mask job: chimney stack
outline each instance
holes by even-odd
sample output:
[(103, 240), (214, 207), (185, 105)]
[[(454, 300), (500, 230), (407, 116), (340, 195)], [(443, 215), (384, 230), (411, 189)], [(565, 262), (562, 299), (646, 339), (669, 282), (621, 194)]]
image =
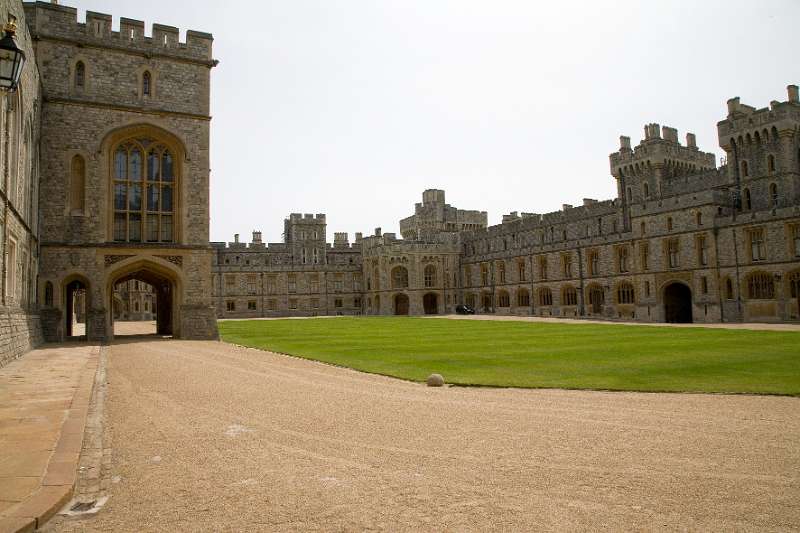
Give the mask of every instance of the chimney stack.
[(788, 97), (788, 101), (795, 103), (800, 103), (800, 97), (798, 91), (798, 85), (790, 85), (787, 87)]
[(234, 236), (234, 242), (238, 244), (240, 241), (239, 237), (241, 236), (237, 233)]

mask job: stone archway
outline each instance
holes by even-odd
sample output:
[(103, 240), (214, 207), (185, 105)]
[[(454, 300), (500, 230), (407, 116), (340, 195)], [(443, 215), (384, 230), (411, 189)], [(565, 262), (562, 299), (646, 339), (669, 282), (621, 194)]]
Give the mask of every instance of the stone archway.
[(423, 296), (423, 306), (424, 314), (429, 315), (433, 315), (438, 314), (438, 295), (435, 293), (428, 293)]
[(691, 289), (685, 284), (678, 282), (672, 282), (664, 287), (663, 294), (664, 312), (665, 322), (672, 323), (693, 323), (692, 306), (692, 296)]
[(400, 316), (409, 314), (409, 297), (405, 294), (401, 293), (394, 296), (394, 314)]
[(113, 310), (114, 288), (119, 284), (134, 280), (148, 284), (152, 287), (155, 298), (153, 311), (156, 323), (155, 333), (159, 335), (180, 337), (180, 314), (181, 290), (179, 277), (167, 267), (146, 259), (132, 262), (122, 266), (108, 277), (106, 289), (109, 302), (108, 310), (109, 337), (113, 339), (115, 318)]
[(91, 327), (87, 316), (90, 308), (90, 286), (88, 281), (84, 277), (75, 275), (69, 277), (64, 281), (63, 286), (64, 324), (64, 338), (79, 337), (84, 337), (89, 338), (89, 330)]

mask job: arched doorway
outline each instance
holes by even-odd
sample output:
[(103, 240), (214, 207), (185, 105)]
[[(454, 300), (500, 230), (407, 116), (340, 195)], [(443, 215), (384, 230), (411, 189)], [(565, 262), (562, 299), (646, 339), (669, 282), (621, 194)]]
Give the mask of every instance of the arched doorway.
[(89, 294), (89, 288), (87, 280), (74, 278), (67, 281), (64, 287), (65, 330), (65, 338), (80, 337), (86, 337), (88, 332), (87, 317)]
[(481, 311), (485, 313), (491, 313), (492, 307), (492, 295), (489, 293), (483, 293), (481, 301)]
[(407, 295), (401, 293), (396, 295), (394, 299), (394, 315), (409, 315), (409, 299)]
[(423, 307), (425, 315), (433, 315), (438, 314), (438, 298), (436, 293), (426, 293), (423, 298)]
[(603, 288), (597, 285), (592, 285), (588, 291), (590, 311), (592, 315), (598, 315), (602, 314), (604, 305), (604, 292)]
[[(165, 336), (179, 336), (180, 323), (177, 303), (180, 299), (176, 276), (165, 267), (148, 261), (138, 261), (122, 267), (108, 278), (107, 292), (110, 303), (109, 311), (110, 330), (115, 336), (137, 334), (141, 335), (154, 334)], [(115, 323), (116, 316), (113, 310), (113, 301), (119, 297), (121, 287), (127, 288), (134, 287), (137, 291), (136, 298), (147, 297), (138, 302), (138, 313), (142, 314), (147, 303), (147, 320), (138, 320), (134, 323)], [(130, 320), (136, 308), (128, 308)]]
[(677, 282), (672, 282), (664, 288), (664, 311), (665, 321), (669, 323), (693, 323), (692, 308), (692, 299), (691, 290), (687, 285)]

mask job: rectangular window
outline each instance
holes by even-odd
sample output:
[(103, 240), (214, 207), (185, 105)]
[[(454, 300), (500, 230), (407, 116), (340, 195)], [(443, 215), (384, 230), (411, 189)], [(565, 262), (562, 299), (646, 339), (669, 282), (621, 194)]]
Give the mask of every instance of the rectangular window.
[(248, 274), (246, 280), (247, 290), (248, 294), (257, 294), (257, 274)]
[(588, 272), (590, 276), (595, 276), (599, 275), (599, 252), (595, 251), (590, 251), (587, 258), (588, 266)]
[(361, 298), (356, 297), (353, 301), (353, 307), (357, 308), (361, 308)]
[(562, 256), (563, 277), (568, 279), (572, 277), (572, 258), (571, 254), (566, 254)]
[(706, 266), (708, 263), (708, 254), (706, 237), (703, 235), (698, 236), (696, 241), (697, 249), (698, 264), (701, 266)]
[(485, 264), (481, 264), (481, 282), (483, 286), (485, 286), (489, 285), (489, 270), (488, 265), (484, 263)]
[(289, 299), (289, 308), (293, 310), (296, 310), (298, 307), (298, 300), (293, 298), (294, 299)]
[(627, 246), (622, 246), (617, 249), (617, 264), (619, 273), (627, 273), (629, 270), (628, 259), (629, 261), (629, 252)]
[(796, 257), (800, 257), (800, 225), (793, 226), (793, 233), (794, 255)]
[(235, 302), (233, 301), (227, 301), (226, 303), (226, 307), (228, 312), (232, 312), (235, 311)]
[(506, 279), (505, 262), (502, 261), (497, 263), (498, 275), (499, 283), (504, 284), (506, 283)]
[(343, 274), (335, 274), (334, 281), (334, 291), (337, 292), (342, 292), (343, 290)]
[(640, 248), (641, 266), (643, 271), (649, 270), (649, 243), (641, 243)]
[(766, 249), (764, 239), (764, 232), (763, 228), (750, 230), (749, 234), (751, 251), (751, 257), (752, 261), (761, 261), (766, 259)]
[(701, 290), (702, 294), (707, 294), (708, 292), (708, 282), (707, 277), (703, 276), (701, 279)]
[(343, 307), (343, 300), (339, 298), (335, 299), (335, 306), (336, 308), (340, 308)]
[(353, 276), (353, 290), (356, 292), (360, 292), (362, 289), (362, 274), (360, 273), (354, 273)]
[(277, 305), (276, 300), (272, 299), (271, 299), (267, 301), (267, 309), (270, 311), (275, 311), (277, 307)]
[(316, 309), (320, 308), (319, 307), (319, 299), (317, 298), (312, 298), (311, 301), (311, 308)]
[(235, 291), (236, 279), (235, 275), (227, 275), (229, 276), (225, 276), (225, 285), (226, 293), (232, 293)]
[(525, 282), (526, 280), (526, 264), (524, 260), (520, 260), (517, 265), (518, 267), (518, 277), (520, 282)]
[(267, 293), (270, 294), (276, 294), (277, 286), (277, 280), (276, 276), (272, 275), (267, 277)]
[(545, 280), (546, 280), (548, 276), (547, 265), (547, 257), (545, 256), (540, 256), (539, 259), (539, 263), (540, 279)]
[(679, 265), (679, 243), (678, 239), (672, 239), (667, 242), (668, 262), (670, 268), (677, 268)]
[(296, 293), (297, 291), (296, 277), (295, 274), (290, 274), (288, 275), (287, 288), (289, 293)]
[(248, 310), (255, 311), (257, 308), (257, 302), (254, 300), (250, 300), (252, 301), (248, 301)]
[(646, 297), (650, 297), (650, 283), (649, 281), (645, 281), (644, 285), (645, 289), (645, 295)]

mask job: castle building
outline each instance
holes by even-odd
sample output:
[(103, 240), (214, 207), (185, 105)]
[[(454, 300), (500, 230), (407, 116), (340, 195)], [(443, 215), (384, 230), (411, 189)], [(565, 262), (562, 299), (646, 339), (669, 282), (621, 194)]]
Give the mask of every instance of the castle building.
[(347, 235), (337, 233), (333, 246), (324, 244), (324, 229), (311, 239), (298, 222), (323, 228), (325, 215), (289, 216), (284, 242), (265, 246), (259, 237), (252, 243), (215, 243), (214, 292), (219, 318), (332, 314), (411, 315), (452, 313), (462, 303), (482, 313), (664, 322), (800, 321), (800, 103), (797, 86), (789, 85), (787, 100), (759, 110), (729, 99), (727, 117), (718, 123), (719, 144), (727, 154), (718, 167), (714, 154), (699, 151), (694, 134), (688, 133), (682, 145), (675, 128), (648, 123), (642, 141), (633, 148), (629, 137), (621, 136), (619, 150), (610, 155), (610, 169), (618, 187), (616, 199), (601, 201), (585, 198), (580, 206), (564, 205), (560, 211), (543, 214), (512, 212), (499, 225), (488, 227), (486, 212), (459, 210), (445, 203), (444, 190), (426, 190), (413, 215), (400, 221), (401, 239), (378, 228), (372, 236), (357, 234), (354, 246), (347, 245)]
[(18, 90), (0, 95), (0, 163), (2, 287), (0, 313), (0, 350), (4, 360), (19, 355), (42, 340), (60, 341), (72, 336), (76, 295), (83, 300), (88, 340), (107, 341), (113, 337), (115, 287), (132, 280), (152, 285), (159, 332), (182, 338), (215, 338), (218, 332), (211, 294), (211, 263), (213, 252), (209, 244), (209, 73), (216, 63), (212, 56), (212, 35), (188, 30), (185, 42), (179, 42), (179, 29), (154, 23), (150, 36), (145, 36), (144, 22), (122, 18), (119, 31), (112, 31), (110, 15), (87, 11), (86, 22), (77, 22), (77, 9), (52, 3), (0, 0), (0, 17), (17, 19), (16, 41), (27, 57)]

